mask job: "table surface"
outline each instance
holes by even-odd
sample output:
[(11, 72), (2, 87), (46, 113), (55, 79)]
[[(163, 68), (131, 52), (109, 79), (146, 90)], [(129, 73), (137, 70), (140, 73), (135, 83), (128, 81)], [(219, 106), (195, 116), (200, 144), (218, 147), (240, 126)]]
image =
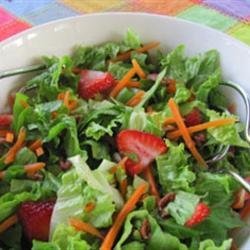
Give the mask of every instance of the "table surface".
[(212, 27), (228, 34), (250, 45), (250, 0), (0, 0), (0, 42), (11, 36), (22, 31), (30, 28), (34, 26), (54, 20), (72, 16), (83, 15), (86, 13), (103, 12), (138, 12), (157, 13), (157, 14), (173, 16)]

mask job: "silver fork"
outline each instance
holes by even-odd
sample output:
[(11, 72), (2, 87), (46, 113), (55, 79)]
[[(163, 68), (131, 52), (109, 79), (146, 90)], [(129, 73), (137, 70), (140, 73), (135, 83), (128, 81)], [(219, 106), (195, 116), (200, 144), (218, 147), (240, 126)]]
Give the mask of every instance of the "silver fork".
[[(239, 93), (243, 99), (245, 105), (246, 111), (246, 120), (244, 134), (246, 140), (250, 143), (250, 136), (248, 132), (249, 127), (250, 111), (249, 99), (248, 95), (244, 89), (240, 86), (237, 84), (228, 82), (220, 84), (229, 87), (233, 89)], [(39, 65), (33, 65), (15, 69), (10, 70), (0, 71), (0, 79), (1, 79), (21, 74), (33, 72), (42, 70), (46, 69), (46, 66), (42, 64), (37, 64)], [(227, 172), (249, 192), (250, 192), (250, 184), (241, 176), (236, 172), (231, 170), (227, 170)], [(225, 146), (212, 158), (206, 161), (209, 165), (223, 159), (226, 155), (227, 154), (230, 147), (229, 146)]]

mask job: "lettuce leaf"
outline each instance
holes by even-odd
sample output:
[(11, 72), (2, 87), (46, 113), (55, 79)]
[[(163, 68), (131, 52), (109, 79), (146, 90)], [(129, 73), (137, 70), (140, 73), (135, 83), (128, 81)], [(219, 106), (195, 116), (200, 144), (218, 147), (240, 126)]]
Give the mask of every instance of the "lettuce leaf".
[(231, 248), (232, 240), (230, 239), (224, 241), (221, 246), (216, 246), (214, 242), (211, 240), (210, 239), (200, 242), (199, 249), (197, 250), (230, 250)]
[[(207, 130), (210, 135), (214, 138), (220, 143), (224, 145), (233, 145), (235, 146), (249, 148), (250, 146), (249, 144), (240, 137), (238, 129), (237, 124), (229, 124), (231, 125), (227, 125), (214, 128), (210, 128)], [(208, 109), (206, 113), (206, 114), (209, 118), (210, 121), (228, 117), (230, 116), (226, 114), (225, 113), (221, 115), (215, 111), (214, 110), (210, 110)]]
[[(155, 219), (149, 214), (147, 210), (139, 210), (130, 213), (127, 217), (124, 226), (123, 232), (114, 249), (116, 250), (120, 250), (129, 245), (129, 240), (132, 240), (133, 244), (135, 244), (134, 240), (136, 240), (134, 235), (136, 230), (137, 232), (143, 220), (147, 219), (149, 222), (151, 230), (150, 237), (148, 240), (144, 240), (143, 242), (145, 245), (143, 249), (154, 250), (187, 250), (187, 247), (179, 241), (179, 239), (167, 233), (162, 231), (161, 227), (160, 227)], [(137, 247), (143, 247), (142, 242), (140, 245), (137, 238)]]
[(175, 145), (167, 140), (168, 152), (164, 154), (157, 157), (156, 160), (159, 179), (160, 184), (164, 192), (167, 192), (175, 190), (181, 190), (188, 191), (192, 190), (190, 185), (194, 182), (195, 178), (195, 174), (191, 171), (188, 162), (188, 156), (185, 151), (184, 144)]
[(173, 217), (178, 224), (183, 225), (184, 225), (187, 220), (191, 217), (194, 212), (197, 205), (199, 203), (200, 197), (194, 194), (181, 191), (178, 191), (176, 194), (175, 200), (174, 201), (169, 203), (166, 208), (167, 212)]
[(32, 250), (89, 250), (92, 248), (84, 238), (82, 233), (75, 231), (72, 227), (64, 225), (65, 224), (61, 224), (57, 226), (55, 231), (51, 240), (51, 242), (43, 242), (35, 240), (33, 240), (33, 245)]

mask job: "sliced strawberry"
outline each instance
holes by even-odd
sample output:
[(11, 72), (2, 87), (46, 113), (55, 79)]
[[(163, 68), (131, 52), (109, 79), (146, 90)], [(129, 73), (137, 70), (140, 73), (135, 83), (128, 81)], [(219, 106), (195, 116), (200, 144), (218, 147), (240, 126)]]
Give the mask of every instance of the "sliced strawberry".
[(157, 156), (167, 151), (167, 147), (164, 141), (160, 138), (148, 133), (135, 130), (122, 130), (117, 136), (117, 144), (119, 152), (129, 156), (134, 155), (136, 159), (131, 159), (126, 161), (126, 169), (129, 174), (133, 175), (142, 172), (144, 168), (148, 166)]
[(34, 239), (43, 241), (47, 241), (49, 236), (50, 222), (51, 217), (55, 202), (53, 201), (41, 201), (37, 202), (26, 202), (21, 205), (18, 211), (18, 217), (24, 231), (25, 236), (31, 241)]
[(186, 126), (188, 127), (197, 125), (201, 123), (202, 123), (202, 117), (201, 112), (197, 109), (196, 108), (194, 109), (188, 114), (184, 117)]
[(89, 99), (94, 97), (96, 94), (105, 92), (108, 90), (114, 85), (115, 81), (114, 77), (109, 72), (105, 72), (90, 70), (82, 70), (80, 73), (80, 80), (78, 84), (78, 92), (81, 97), (85, 99)]
[(191, 218), (186, 221), (185, 225), (188, 227), (192, 227), (200, 223), (207, 218), (210, 214), (210, 208), (204, 203), (200, 203), (196, 206), (194, 214), (191, 217)]
[(0, 127), (6, 127), (11, 125), (13, 118), (14, 117), (10, 114), (0, 114)]

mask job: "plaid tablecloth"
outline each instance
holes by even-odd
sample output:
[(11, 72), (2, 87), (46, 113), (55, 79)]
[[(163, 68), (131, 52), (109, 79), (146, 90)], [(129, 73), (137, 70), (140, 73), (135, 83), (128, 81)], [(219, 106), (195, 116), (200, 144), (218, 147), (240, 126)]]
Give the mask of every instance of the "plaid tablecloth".
[(1, 41), (15, 34), (31, 27), (57, 19), (89, 13), (98, 12), (118, 11), (141, 12), (155, 13), (165, 15), (176, 16), (180, 18), (203, 24), (225, 32), (250, 45), (250, 0), (0, 0), (0, 41)]

